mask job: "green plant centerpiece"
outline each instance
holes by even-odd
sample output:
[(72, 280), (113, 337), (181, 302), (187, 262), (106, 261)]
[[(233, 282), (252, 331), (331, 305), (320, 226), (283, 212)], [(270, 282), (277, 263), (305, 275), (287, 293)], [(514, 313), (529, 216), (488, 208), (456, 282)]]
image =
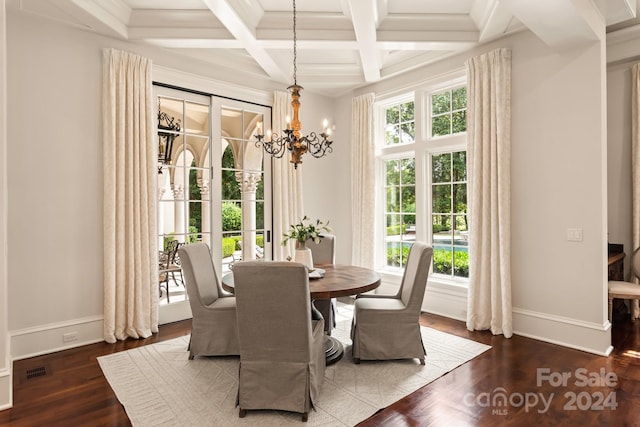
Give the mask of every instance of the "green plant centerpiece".
[(289, 240), (294, 240), (297, 247), (305, 247), (308, 240), (313, 240), (316, 244), (320, 242), (321, 239), (320, 234), (323, 232), (331, 232), (331, 230), (328, 226), (329, 222), (324, 223), (318, 219), (314, 223), (305, 215), (300, 221), (299, 223), (290, 225), (289, 231), (283, 234), (284, 238), (281, 245), (286, 245)]
[(314, 223), (310, 218), (305, 215), (297, 224), (291, 224), (288, 232), (283, 234), (282, 245), (286, 245), (291, 239), (296, 242), (296, 248), (294, 260), (301, 263), (305, 264), (311, 272), (313, 269), (313, 263), (311, 251), (306, 245), (307, 240), (311, 240), (316, 244), (320, 242), (321, 238), (320, 234), (323, 232), (332, 232), (328, 225), (329, 221), (325, 223), (317, 219)]

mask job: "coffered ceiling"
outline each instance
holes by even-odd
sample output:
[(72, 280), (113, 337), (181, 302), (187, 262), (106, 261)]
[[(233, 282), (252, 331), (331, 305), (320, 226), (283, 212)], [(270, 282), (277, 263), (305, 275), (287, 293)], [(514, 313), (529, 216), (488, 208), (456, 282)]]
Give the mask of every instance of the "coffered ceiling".
[[(297, 80), (305, 89), (333, 96), (432, 62), (528, 27), (546, 43), (559, 48), (597, 38), (605, 25), (620, 27), (635, 24), (636, 0), (297, 0)], [(200, 61), (224, 71), (245, 75), (249, 78), (272, 80), (287, 85), (292, 83), (293, 65), (292, 0), (8, 0), (8, 6), (46, 17), (114, 38), (159, 46), (179, 54), (190, 60)]]

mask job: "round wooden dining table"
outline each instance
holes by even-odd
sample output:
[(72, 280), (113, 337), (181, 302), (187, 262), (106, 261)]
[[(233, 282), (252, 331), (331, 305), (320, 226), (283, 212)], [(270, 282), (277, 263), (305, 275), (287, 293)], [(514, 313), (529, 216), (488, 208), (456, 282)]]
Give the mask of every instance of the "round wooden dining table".
[[(380, 275), (372, 269), (349, 265), (333, 264), (317, 265), (317, 271), (310, 273), (309, 290), (312, 301), (318, 299), (328, 299), (354, 295), (373, 290), (380, 286), (381, 280)], [(325, 352), (327, 366), (335, 363), (341, 359), (344, 353), (344, 348), (341, 342), (332, 336), (325, 334)], [(234, 293), (233, 275), (231, 271), (222, 277), (222, 286), (224, 290)], [(314, 318), (322, 318), (321, 313), (312, 306)], [(321, 278), (317, 273), (318, 271), (323, 272)]]

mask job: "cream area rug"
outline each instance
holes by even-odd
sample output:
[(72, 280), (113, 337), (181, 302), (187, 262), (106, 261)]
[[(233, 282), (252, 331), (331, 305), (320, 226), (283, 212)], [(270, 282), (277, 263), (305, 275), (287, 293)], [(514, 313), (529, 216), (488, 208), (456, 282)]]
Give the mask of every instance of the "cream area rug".
[[(244, 419), (239, 418), (236, 400), (239, 357), (197, 357), (189, 362), (187, 349), (189, 336), (183, 337), (101, 357), (98, 361), (106, 377), (134, 426), (270, 426), (277, 427), (301, 424), (300, 415), (281, 411), (249, 411)], [(336, 312), (337, 327), (332, 334), (345, 345), (345, 356), (337, 363), (327, 367), (325, 377), (315, 411), (310, 411), (307, 426), (352, 426), (489, 349), (486, 345), (428, 328), (422, 327), (422, 334), (427, 354), (425, 367), (416, 360), (363, 362), (357, 365), (352, 362), (349, 331), (353, 310), (353, 305), (339, 303)]]

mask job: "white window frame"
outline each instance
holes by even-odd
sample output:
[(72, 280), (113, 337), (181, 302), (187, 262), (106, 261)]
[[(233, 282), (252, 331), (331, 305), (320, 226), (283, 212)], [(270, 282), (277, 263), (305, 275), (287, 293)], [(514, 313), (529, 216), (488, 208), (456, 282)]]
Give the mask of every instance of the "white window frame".
[[(376, 134), (378, 143), (376, 147), (376, 178), (378, 183), (384, 183), (385, 161), (413, 156), (415, 160), (416, 188), (416, 239), (432, 245), (433, 241), (431, 222), (431, 156), (444, 153), (465, 150), (467, 149), (467, 132), (457, 133), (459, 134), (431, 137), (431, 94), (459, 87), (467, 84), (466, 74), (463, 68), (429, 81), (412, 91), (390, 96), (376, 103)], [(385, 108), (414, 99), (415, 125), (415, 139), (413, 143), (385, 145)], [(386, 266), (386, 247), (384, 240), (385, 215), (376, 215), (377, 236), (381, 236), (376, 245), (376, 265), (384, 281), (400, 284), (403, 269)], [(429, 278), (429, 284), (449, 286), (457, 288), (468, 288), (468, 278), (450, 277), (432, 274)], [(376, 197), (380, 202), (377, 206), (377, 212), (382, 212), (385, 208), (385, 200), (384, 185), (378, 185)]]
[[(376, 133), (377, 137), (376, 154), (376, 182), (381, 184), (377, 186), (376, 199), (381, 202), (376, 205), (377, 212), (386, 211), (386, 200), (385, 185), (382, 185), (385, 181), (385, 162), (408, 157), (415, 157), (415, 148), (420, 126), (419, 113), (420, 108), (416, 101), (414, 91), (397, 96), (392, 97), (376, 103)], [(386, 119), (385, 110), (390, 107), (410, 101), (414, 101), (415, 138), (414, 142), (385, 145), (385, 131)], [(387, 255), (385, 235), (386, 223), (386, 215), (376, 215), (376, 234), (381, 239), (376, 243), (375, 261), (378, 271), (385, 275), (402, 276), (402, 269), (386, 266), (386, 259)], [(416, 193), (416, 238), (418, 238), (419, 206), (418, 193)], [(416, 190), (419, 182), (417, 163), (416, 165)], [(394, 277), (391, 282), (397, 282)]]
[[(441, 81), (435, 82), (427, 86), (420, 92), (421, 100), (425, 113), (422, 117), (425, 121), (426, 136), (415, 155), (421, 157), (424, 174), (423, 189), (424, 187), (424, 208), (425, 215), (419, 219), (424, 222), (425, 239), (429, 244), (433, 244), (433, 236), (431, 224), (431, 208), (432, 204), (431, 181), (432, 172), (431, 167), (431, 160), (432, 156), (445, 153), (450, 153), (467, 149), (467, 132), (443, 136), (431, 136), (431, 95), (440, 92), (457, 88), (467, 83), (466, 74), (458, 72)], [(468, 278), (458, 277), (449, 277), (444, 275), (432, 274), (430, 278), (430, 282), (448, 285), (468, 287)]]

